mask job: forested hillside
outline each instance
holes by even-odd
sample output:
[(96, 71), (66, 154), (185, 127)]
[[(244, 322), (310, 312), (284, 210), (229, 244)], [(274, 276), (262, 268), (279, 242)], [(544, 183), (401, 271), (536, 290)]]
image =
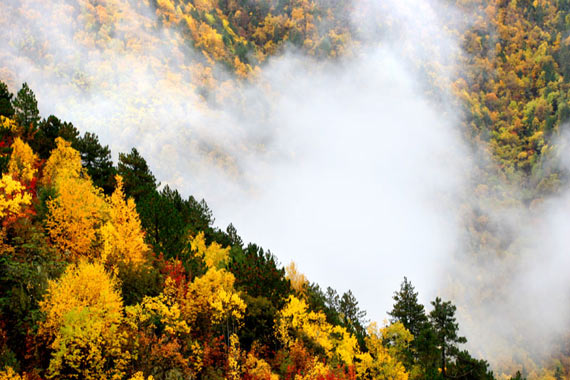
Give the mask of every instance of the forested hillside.
[(97, 136), (88, 132), (82, 135), (73, 125), (51, 117), (40, 120), (34, 93), (25, 84), (15, 98), (2, 82), (2, 141), (3, 152), (1, 189), (2, 253), (1, 341), (2, 379), (27, 378), (130, 378), (331, 379), (391, 379), (455, 377), (493, 379), (487, 364), (457, 346), (467, 340), (459, 335), (454, 305), (436, 297), (428, 314), (407, 278), (395, 295), (391, 322), (382, 326), (368, 321), (351, 291), (340, 295), (330, 287), (325, 291), (300, 273), (293, 263), (285, 270), (271, 253), (254, 244), (245, 245), (231, 224), (225, 232), (213, 226), (213, 216), (204, 200), (186, 199), (168, 186), (160, 189), (144, 158), (133, 148), (130, 153), (121, 153), (116, 167), (111, 161), (109, 147), (101, 145)]
[[(0, 126), (0, 222), (0, 379), (398, 379), (570, 379), (570, 331), (564, 307), (541, 312), (556, 315), (556, 331), (540, 337), (544, 325), (530, 331), (527, 308), (516, 308), (507, 279), (516, 278), (535, 251), (528, 248), (528, 230), (544, 217), (541, 206), (566, 194), (569, 180), (565, 153), (570, 106), (570, 0), (444, 0), (435, 2), (446, 34), (428, 39), (429, 25), (410, 25), (390, 11), (393, 1), (282, 0), (278, 1), (129, 0), (7, 0), (0, 3)], [(443, 292), (453, 303), (438, 297), (425, 307), (418, 300), (418, 293), (406, 277), (395, 293), (389, 321), (369, 321), (352, 292), (340, 293), (308, 280), (293, 263), (285, 267), (267, 248), (244, 242), (233, 225), (220, 229), (206, 201), (163, 184), (137, 148), (129, 146), (114, 160), (109, 146), (114, 140), (129, 141), (144, 133), (152, 137), (180, 130), (185, 118), (209, 133), (176, 136), (230, 177), (247, 184), (239, 153), (265, 152), (271, 131), (237, 140), (226, 131), (216, 134), (216, 124), (226, 123), (225, 109), (263, 128), (273, 109), (250, 103), (252, 85), (262, 88), (265, 99), (277, 96), (264, 74), (270, 60), (293, 51), (315, 67), (341, 66), (362, 55), (383, 35), (382, 44), (408, 27), (427, 41), (423, 46), (403, 46), (402, 58), (423, 79), (419, 86), (441, 113), (457, 110), (456, 125), (474, 162), (459, 209), (463, 245), (453, 256)], [(486, 343), (489, 315), (508, 315), (508, 329), (498, 324), (496, 337)], [(41, 105), (26, 80), (41, 87), (55, 115), (40, 114)], [(100, 118), (110, 126), (103, 137), (85, 128)], [(74, 120), (84, 120), (85, 126), (57, 118), (72, 105)], [(554, 297), (559, 304), (569, 304), (565, 287)], [(456, 50), (435, 42), (451, 38), (459, 43)], [(401, 2), (404, 13), (418, 11), (411, 2)], [(466, 351), (465, 342), (477, 340), (477, 351)], [(181, 154), (170, 147), (166, 151), (174, 162)], [(456, 313), (467, 323), (459, 326)]]

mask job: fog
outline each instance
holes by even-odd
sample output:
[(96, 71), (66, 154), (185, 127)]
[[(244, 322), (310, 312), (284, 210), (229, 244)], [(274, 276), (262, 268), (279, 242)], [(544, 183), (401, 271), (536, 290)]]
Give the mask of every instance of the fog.
[[(382, 321), (392, 306), (392, 296), (405, 275), (412, 281), (425, 305), (438, 294), (449, 297), (458, 305), (461, 324), (473, 348), (484, 354), (510, 353), (509, 343), (516, 341), (530, 347), (541, 341), (548, 349), (550, 340), (567, 326), (568, 280), (561, 268), (567, 268), (568, 208), (570, 196), (565, 194), (531, 210), (519, 205), (506, 207), (481, 203), (473, 195), (473, 154), (463, 141), (457, 107), (443, 87), (458, 71), (459, 42), (447, 31), (441, 18), (455, 16), (467, 23), (470, 18), (435, 1), (417, 0), (357, 3), (351, 17), (363, 43), (351, 57), (333, 62), (318, 61), (289, 46), (284, 53), (268, 60), (256, 80), (239, 84), (220, 68), (214, 70), (225, 79), (205, 97), (199, 91), (200, 76), (187, 66), (201, 60), (201, 53), (189, 49), (173, 29), (152, 29), (145, 26), (156, 21), (152, 12), (117, 1), (126, 16), (117, 22), (126, 37), (108, 42), (82, 41), (76, 34), (90, 22), (76, 17), (65, 1), (8, 1), (0, 5), (0, 28), (9, 36), (0, 50), (0, 78), (16, 89), (26, 80), (36, 94), (43, 117), (52, 113), (83, 131), (94, 131), (116, 154), (137, 146), (160, 181), (208, 202), (221, 229), (233, 222), (242, 238), (270, 249), (285, 266), (293, 259), (310, 280), (343, 292), (351, 289), (370, 319)], [(467, 257), (469, 237), (464, 226), (464, 210), (473, 207), (481, 208), (498, 227), (515, 235), (509, 257), (495, 257), (496, 252), (476, 252), (475, 258)], [(32, 15), (18, 12), (16, 4), (36, 10)], [(427, 74), (438, 75), (440, 82), (436, 86), (425, 79)], [(42, 60), (30, 58), (41, 49)]]

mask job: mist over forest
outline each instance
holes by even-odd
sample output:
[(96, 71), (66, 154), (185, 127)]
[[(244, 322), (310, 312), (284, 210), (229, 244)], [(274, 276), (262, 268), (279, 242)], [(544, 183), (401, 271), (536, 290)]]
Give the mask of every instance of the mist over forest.
[(570, 379), (570, 254), (570, 152), (570, 0), (52, 0), (0, 1), (0, 268), (0, 379), (530, 379)]

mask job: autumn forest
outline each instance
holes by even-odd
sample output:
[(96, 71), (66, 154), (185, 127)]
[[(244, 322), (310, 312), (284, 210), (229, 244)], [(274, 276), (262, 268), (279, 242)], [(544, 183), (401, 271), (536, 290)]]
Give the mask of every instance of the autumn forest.
[[(570, 379), (570, 285), (567, 274), (570, 219), (570, 164), (568, 130), (570, 119), (570, 0), (21, 0), (2, 0), (0, 12), (0, 380), (36, 379), (204, 379), (259, 380)], [(358, 267), (377, 267), (374, 283), (347, 266), (341, 279), (328, 266), (337, 259), (338, 249)], [(391, 306), (380, 312), (367, 310), (360, 298), (364, 288), (392, 295), (377, 303)], [(275, 233), (276, 248), (245, 240), (269, 230)], [(311, 255), (316, 266), (327, 267), (329, 284), (310, 278)], [(221, 227), (216, 218), (218, 213), (238, 219)], [(287, 199), (281, 206), (297, 213), (290, 219), (274, 205)], [(296, 224), (307, 233), (296, 235), (286, 228)], [(386, 288), (389, 276), (397, 277), (397, 287)], [(297, 179), (289, 173), (295, 168), (304, 174)], [(282, 192), (284, 198), (272, 198), (267, 192)], [(326, 184), (312, 187), (311, 176)], [(311, 220), (314, 209), (326, 216)]]

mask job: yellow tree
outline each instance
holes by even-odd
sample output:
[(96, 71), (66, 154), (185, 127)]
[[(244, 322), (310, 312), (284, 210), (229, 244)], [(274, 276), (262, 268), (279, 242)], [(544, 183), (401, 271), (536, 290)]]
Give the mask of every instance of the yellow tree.
[(19, 374), (14, 371), (12, 367), (8, 366), (1, 371), (0, 372), (0, 380), (25, 380)]
[(191, 242), (193, 253), (204, 261), (208, 269), (204, 275), (196, 278), (188, 286), (184, 302), (184, 313), (190, 324), (195, 324), (199, 321), (202, 326), (206, 326), (207, 329), (214, 325), (222, 325), (226, 331), (228, 339), (230, 334), (228, 321), (232, 320), (239, 323), (243, 318), (246, 305), (234, 287), (235, 279), (233, 274), (223, 268), (229, 257), (229, 248), (223, 248), (215, 242), (207, 246), (203, 233), (199, 233)]
[(13, 179), (11, 175), (5, 173), (0, 180), (0, 220), (4, 221), (8, 218), (17, 216), (23, 212), (27, 206), (31, 205), (31, 195), (25, 191), (25, 187), (18, 181)]
[(355, 357), (359, 355), (357, 339), (344, 328), (340, 326), (334, 326), (327, 322), (325, 314), (321, 312), (316, 312), (310, 311), (306, 302), (294, 296), (290, 296), (287, 303), (279, 313), (276, 325), (276, 334), (278, 338), (286, 347), (290, 347), (295, 344), (299, 343), (298, 335), (308, 338), (314, 343), (321, 347), (328, 359), (332, 359), (352, 366)]
[(105, 219), (107, 206), (103, 197), (101, 190), (92, 185), (92, 181), (82, 168), (80, 155), (69, 143), (58, 137), (57, 144), (46, 164), (44, 170), (43, 183), (54, 185), (57, 192), (57, 197), (47, 202), (49, 213), (46, 222), (46, 226), (52, 241), (61, 251), (69, 253), (74, 261), (83, 256), (96, 256), (97, 252), (93, 246), (100, 226)]
[[(128, 306), (126, 309), (128, 320), (134, 330), (146, 325), (150, 320), (159, 320), (167, 336), (179, 336), (189, 334), (191, 330), (183, 316), (181, 306), (178, 301), (176, 285), (173, 279), (168, 277), (165, 284), (165, 289), (160, 295), (153, 297), (146, 296), (141, 303), (133, 306)], [(156, 325), (151, 325), (151, 329), (155, 329)]]
[(33, 151), (30, 146), (23, 141), (18, 137), (16, 137), (12, 145), (12, 152), (8, 166), (8, 172), (13, 178), (17, 178), (24, 183), (29, 184), (37, 173), (37, 168), (38, 156)]
[(195, 324), (198, 320), (206, 322), (211, 325), (219, 325), (231, 319), (239, 321), (243, 318), (246, 306), (244, 302), (234, 288), (235, 277), (229, 272), (223, 269), (210, 268), (204, 275), (196, 278), (188, 287), (184, 304), (184, 313), (191, 324)]
[(43, 184), (53, 184), (57, 186), (56, 181), (58, 177), (62, 178), (71, 177), (77, 178), (81, 176), (86, 177), (86, 174), (82, 168), (80, 152), (72, 148), (70, 143), (59, 137), (56, 140), (56, 148), (51, 153), (44, 167), (42, 181)]
[(21, 132), (21, 128), (16, 121), (10, 118), (4, 116), (0, 116), (0, 128), (3, 129), (8, 130), (13, 134), (18, 136)]
[(98, 231), (106, 211), (106, 205), (100, 190), (94, 187), (89, 179), (68, 177), (66, 181), (62, 181), (58, 187), (58, 194), (56, 198), (47, 202), (49, 214), (45, 223), (52, 241), (62, 252), (71, 254), (73, 261), (85, 256), (94, 257), (98, 255), (94, 245)]
[(207, 247), (205, 239), (204, 232), (199, 232), (196, 237), (191, 240), (191, 245), (194, 255), (202, 259), (209, 269), (219, 269), (225, 266), (228, 260), (230, 247), (223, 248), (222, 246), (215, 242), (214, 242)]
[(101, 227), (100, 231), (103, 244), (102, 249), (102, 258), (104, 262), (109, 261), (114, 262), (121, 261), (134, 264), (139, 264), (145, 261), (145, 253), (149, 250), (144, 240), (144, 234), (134, 200), (130, 198), (126, 201), (123, 189), (123, 181), (121, 176), (116, 177), (117, 184), (116, 189), (108, 200), (109, 208), (109, 220)]
[(304, 294), (304, 285), (308, 282), (304, 274), (299, 271), (297, 265), (292, 261), (286, 268), (286, 277), (290, 280), (292, 288), (300, 294)]
[[(392, 336), (390, 330), (380, 330), (376, 323), (371, 323), (368, 329), (368, 335), (365, 340), (368, 352), (358, 355), (359, 360), (356, 367), (359, 378), (366, 379), (381, 379), (408, 380), (408, 374), (403, 365), (396, 357), (392, 356), (390, 350), (383, 345), (384, 335), (382, 334), (387, 334), (386, 338)], [(403, 340), (410, 338), (408, 335)]]
[(39, 335), (47, 339), (53, 352), (48, 371), (51, 378), (63, 377), (89, 379), (113, 379), (123, 377), (130, 355), (122, 349), (126, 342), (126, 335), (120, 330), (123, 319), (123, 305), (116, 279), (106, 273), (102, 264), (82, 261), (78, 264), (71, 264), (59, 279), (49, 282), (45, 299), (40, 302), (40, 309), (45, 315), (45, 321), (40, 324)]
[[(180, 303), (179, 288), (173, 279), (168, 276), (163, 292), (157, 296), (153, 297), (146, 296), (140, 304), (126, 307), (126, 319), (133, 342), (133, 347), (131, 351), (139, 360), (139, 369), (153, 373), (160, 378), (167, 377), (170, 371), (183, 372), (187, 378), (193, 378), (201, 369), (200, 356), (195, 355), (195, 344), (191, 345), (190, 328), (182, 312), (182, 307)], [(190, 348), (191, 354), (189, 357), (183, 348)]]

